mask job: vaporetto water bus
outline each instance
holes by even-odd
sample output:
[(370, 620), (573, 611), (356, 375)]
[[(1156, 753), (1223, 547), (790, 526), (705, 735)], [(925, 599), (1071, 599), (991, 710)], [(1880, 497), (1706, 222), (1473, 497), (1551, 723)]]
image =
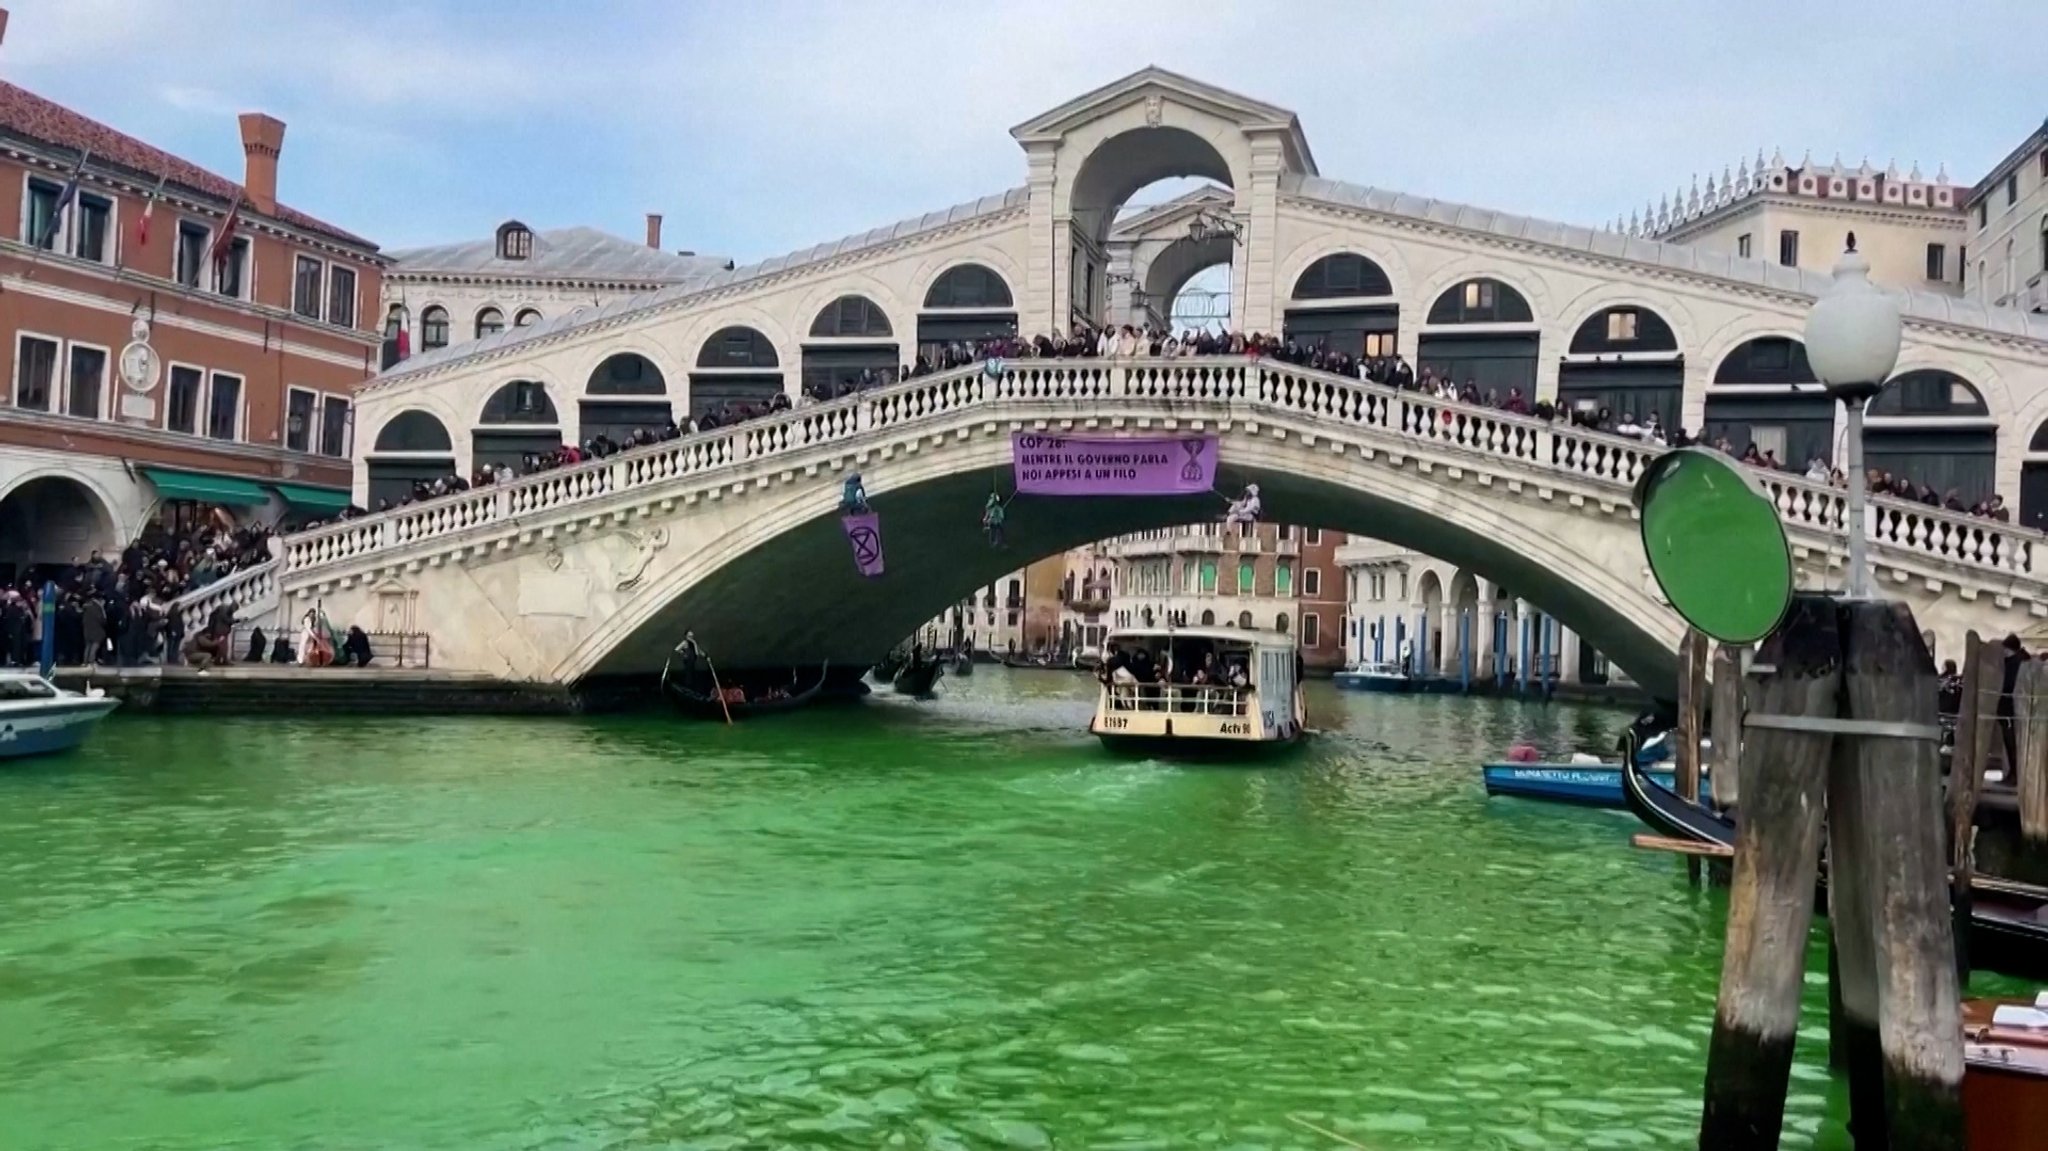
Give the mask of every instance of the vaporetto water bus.
[(1101, 684), (1097, 709), (1088, 729), (1112, 749), (1165, 756), (1245, 756), (1292, 746), (1304, 737), (1301, 665), (1295, 638), (1284, 633), (1232, 628), (1135, 628), (1112, 632), (1104, 640), (1097, 677)]

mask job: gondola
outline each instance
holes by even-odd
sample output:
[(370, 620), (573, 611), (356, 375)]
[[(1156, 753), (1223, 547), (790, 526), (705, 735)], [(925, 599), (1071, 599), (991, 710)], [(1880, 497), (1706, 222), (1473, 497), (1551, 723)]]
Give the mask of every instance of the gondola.
[(664, 687), (669, 701), (678, 713), (693, 718), (720, 721), (741, 719), (793, 711), (816, 701), (827, 685), (829, 664), (822, 665), (816, 681), (806, 689), (783, 698), (727, 703), (722, 703), (718, 698), (694, 691), (673, 679), (664, 679)]
[(969, 676), (973, 674), (974, 664), (972, 656), (970, 652), (962, 650), (955, 653), (951, 659), (948, 669), (949, 673), (956, 676)]
[(920, 663), (907, 665), (897, 672), (892, 681), (893, 690), (899, 695), (922, 696), (929, 695), (945, 669), (945, 662), (933, 659)]
[(1007, 668), (1019, 670), (1071, 672), (1079, 669), (1078, 665), (1068, 662), (1057, 662), (1048, 657), (1034, 657), (1006, 654), (1000, 658), (1001, 664)]
[(908, 657), (900, 652), (892, 652), (871, 667), (871, 673), (877, 682), (886, 683), (892, 681), (908, 662)]
[[(2048, 923), (2039, 918), (2048, 907), (2048, 890), (1991, 876), (1973, 876), (1968, 953), (1972, 967), (2033, 981), (2048, 981)], [(1732, 817), (1681, 797), (1655, 781), (1634, 762), (1634, 741), (1632, 732), (1622, 772), (1624, 798), (1630, 810), (1660, 835), (1677, 840), (1722, 846), (1732, 850), (1736, 841), (1736, 823)], [(1816, 910), (1824, 914), (1826, 875), (1821, 874)]]

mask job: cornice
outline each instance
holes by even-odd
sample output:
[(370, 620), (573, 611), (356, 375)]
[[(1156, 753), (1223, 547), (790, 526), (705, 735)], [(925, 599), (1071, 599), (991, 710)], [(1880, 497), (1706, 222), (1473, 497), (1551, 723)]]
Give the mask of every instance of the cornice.
[(1685, 237), (1770, 207), (1783, 207), (1822, 216), (1873, 220), (1880, 223), (1917, 227), (1938, 227), (1966, 234), (1969, 230), (1964, 212), (1959, 209), (1915, 209), (1910, 206), (1871, 202), (1808, 198), (1785, 192), (1765, 192), (1752, 195), (1645, 238), (1668, 243), (1686, 243)]
[(386, 272), (383, 281), (386, 285), (403, 285), (424, 284), (556, 290), (562, 289), (616, 291), (639, 294), (687, 284), (688, 280), (660, 281), (638, 281), (568, 277), (537, 277), (503, 276), (456, 272), (410, 271), (393, 268)]

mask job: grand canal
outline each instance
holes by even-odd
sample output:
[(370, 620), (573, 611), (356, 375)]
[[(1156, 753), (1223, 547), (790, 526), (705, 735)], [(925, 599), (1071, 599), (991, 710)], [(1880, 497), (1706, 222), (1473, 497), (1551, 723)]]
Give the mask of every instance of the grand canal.
[[(0, 770), (0, 1141), (12, 1151), (281, 1149), (910, 1148), (1331, 1148), (1296, 1116), (1375, 1148), (1690, 1147), (1718, 967), (1720, 895), (1688, 890), (1674, 861), (1628, 850), (1628, 817), (1485, 800), (1474, 764), (1520, 738), (1551, 751), (1606, 748), (1625, 713), (1460, 699), (1342, 696), (1315, 684), (1310, 718), (1329, 732), (1290, 764), (1247, 770), (1111, 760), (1083, 737), (1085, 679), (987, 669), (927, 706), (893, 700), (728, 729), (642, 718), (571, 721), (121, 719), (82, 755)], [(1793, 1088), (1791, 1146), (1837, 1145), (1822, 1054), (1822, 983), (1809, 976), (1809, 1014)]]

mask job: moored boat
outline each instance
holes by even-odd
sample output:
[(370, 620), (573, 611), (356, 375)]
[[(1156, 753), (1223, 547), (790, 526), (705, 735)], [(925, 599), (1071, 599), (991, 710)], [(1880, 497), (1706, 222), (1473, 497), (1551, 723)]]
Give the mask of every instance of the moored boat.
[(1332, 678), (1336, 686), (1343, 689), (1379, 693), (1407, 693), (1414, 690), (1415, 682), (1404, 669), (1393, 663), (1373, 662), (1336, 672)]
[(58, 753), (76, 748), (90, 735), (100, 720), (120, 703), (97, 688), (82, 693), (66, 690), (35, 672), (0, 670), (0, 760)]
[(955, 653), (949, 662), (948, 673), (957, 676), (972, 676), (974, 669), (974, 661), (970, 652), (963, 650)]
[(775, 689), (751, 698), (737, 686), (725, 689), (726, 697), (722, 700), (718, 695), (699, 692), (673, 678), (665, 679), (663, 685), (669, 701), (678, 713), (695, 718), (719, 721), (740, 719), (792, 711), (817, 701), (827, 685), (829, 668), (829, 664), (820, 667), (816, 680), (805, 687), (799, 687), (793, 675), (789, 691)]
[(923, 696), (931, 694), (934, 686), (945, 670), (945, 662), (936, 658), (905, 663), (895, 674), (891, 682), (894, 692), (902, 695)]
[(1965, 1000), (1963, 1004), (1964, 1066), (1962, 1093), (1967, 1151), (2017, 1151), (2038, 1146), (2042, 1131), (2048, 1130), (2048, 1027), (2037, 1000)]
[(1172, 757), (1197, 755), (1243, 757), (1293, 746), (1305, 738), (1304, 713), (1299, 677), (1300, 663), (1294, 637), (1275, 632), (1215, 627), (1136, 629), (1112, 633), (1105, 641), (1098, 706), (1088, 730), (1112, 749)]
[[(1489, 763), (1482, 766), (1486, 795), (1516, 797), (1620, 811), (1627, 807), (1621, 765), (1596, 761), (1591, 763)], [(1674, 772), (1668, 767), (1647, 768), (1646, 775), (1668, 789), (1674, 787)], [(1711, 796), (1711, 780), (1703, 774), (1701, 782), (1702, 796)]]

